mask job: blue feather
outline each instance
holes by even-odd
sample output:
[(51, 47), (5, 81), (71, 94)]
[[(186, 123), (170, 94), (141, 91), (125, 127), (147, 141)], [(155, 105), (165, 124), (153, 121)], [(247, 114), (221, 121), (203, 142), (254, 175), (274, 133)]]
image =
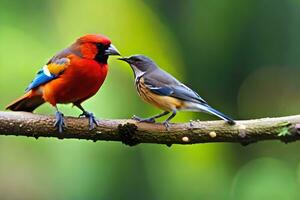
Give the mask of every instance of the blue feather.
[(233, 125), (234, 123), (235, 125), (235, 121), (226, 115), (215, 109), (207, 105), (204, 105), (207, 109), (208, 112), (217, 116), (223, 119), (228, 122), (228, 123)]
[(41, 69), (37, 74), (33, 81), (32, 81), (26, 89), (25, 92), (27, 92), (39, 86), (56, 78), (57, 76), (53, 74), (49, 74), (51, 75), (49, 76), (45, 74), (43, 69)]

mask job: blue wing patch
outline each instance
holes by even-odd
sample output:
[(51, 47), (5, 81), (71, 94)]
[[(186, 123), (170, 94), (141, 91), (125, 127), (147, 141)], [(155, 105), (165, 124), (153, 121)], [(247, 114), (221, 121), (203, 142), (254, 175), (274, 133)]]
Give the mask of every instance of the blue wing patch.
[(26, 89), (25, 92), (27, 92), (49, 81), (54, 79), (58, 76), (54, 74), (51, 74), (47, 68), (47, 66), (46, 66), (39, 71), (38, 72), (35, 78), (34, 79), (29, 85)]
[(58, 77), (60, 74), (64, 72), (64, 70), (68, 67), (70, 63), (70, 59), (64, 57), (62, 58), (57, 58), (53, 60), (46, 65), (39, 71), (34, 79), (29, 85), (25, 91), (27, 92), (32, 89), (36, 88), (41, 85), (50, 81)]
[(154, 87), (150, 88), (152, 87), (148, 88), (154, 93), (162, 96), (168, 96), (172, 94), (173, 92), (173, 90), (171, 88), (167, 87)]

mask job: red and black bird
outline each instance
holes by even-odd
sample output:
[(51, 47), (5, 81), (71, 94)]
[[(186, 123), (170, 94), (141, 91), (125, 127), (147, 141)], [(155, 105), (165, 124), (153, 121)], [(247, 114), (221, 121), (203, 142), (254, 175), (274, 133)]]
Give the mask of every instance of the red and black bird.
[(56, 110), (56, 119), (55, 126), (61, 133), (65, 125), (63, 114), (57, 109), (57, 104), (73, 103), (77, 107), (84, 113), (80, 115), (89, 118), (89, 126), (92, 130), (97, 123), (93, 114), (93, 113), (86, 111), (81, 105), (81, 103), (96, 94), (106, 78), (108, 71), (108, 67), (107, 60), (110, 55), (121, 55), (118, 51), (111, 43), (110, 39), (102, 35), (94, 34), (89, 34), (77, 39), (77, 41), (67, 48), (61, 51), (51, 58), (45, 66), (39, 71), (34, 79), (28, 86), (24, 95), (10, 104), (5, 108), (14, 111), (22, 111), (33, 112), (37, 107), (46, 102), (50, 103)]

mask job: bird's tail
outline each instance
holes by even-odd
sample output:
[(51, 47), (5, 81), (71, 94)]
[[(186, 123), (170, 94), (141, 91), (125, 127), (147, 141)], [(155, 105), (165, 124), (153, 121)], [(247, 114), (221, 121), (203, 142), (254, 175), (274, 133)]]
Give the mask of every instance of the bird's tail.
[(14, 101), (10, 104), (6, 106), (6, 109), (14, 111), (24, 111), (31, 112), (37, 108), (39, 106), (45, 102), (41, 95), (39, 94), (37, 94), (31, 90), (30, 91), (26, 93), (21, 97)]
[(231, 125), (234, 125), (235, 123), (235, 121), (231, 118), (222, 113), (217, 110), (213, 108), (208, 105), (204, 104), (197, 104), (193, 103), (193, 108), (191, 109), (200, 111), (204, 112), (203, 111), (214, 115), (224, 120)]
[(231, 118), (222, 113), (215, 109), (211, 107), (207, 107), (207, 112), (208, 112), (224, 120), (231, 125), (234, 125), (235, 123), (235, 121)]

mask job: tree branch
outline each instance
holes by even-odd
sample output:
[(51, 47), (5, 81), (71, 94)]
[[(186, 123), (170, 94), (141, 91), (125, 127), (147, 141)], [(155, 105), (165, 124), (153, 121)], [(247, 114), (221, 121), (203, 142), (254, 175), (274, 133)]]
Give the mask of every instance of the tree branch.
[(110, 141), (121, 141), (126, 144), (131, 145), (135, 145), (140, 143), (173, 144), (191, 144), (200, 143), (223, 142), (229, 142), (240, 143), (245, 145), (251, 143), (264, 140), (279, 140), (285, 143), (295, 141), (300, 139), (300, 115), (275, 118), (267, 118), (252, 120), (237, 121), (237, 124), (233, 126), (227, 124), (223, 121), (207, 121), (205, 122), (195, 121), (188, 123), (172, 124), (170, 130), (166, 131), (165, 127), (161, 124), (157, 124), (139, 123), (133, 120), (99, 120), (99, 126), (93, 130), (89, 131), (88, 126), (87, 119), (80, 119), (68, 116), (65, 120), (67, 127), (63, 133), (58, 133), (53, 126), (55, 120), (54, 116), (48, 116), (22, 112), (0, 112), (0, 135), (9, 135), (33, 137), (37, 138), (42, 137), (55, 137), (61, 139), (68, 138), (83, 139), (95, 141), (101, 140)]

